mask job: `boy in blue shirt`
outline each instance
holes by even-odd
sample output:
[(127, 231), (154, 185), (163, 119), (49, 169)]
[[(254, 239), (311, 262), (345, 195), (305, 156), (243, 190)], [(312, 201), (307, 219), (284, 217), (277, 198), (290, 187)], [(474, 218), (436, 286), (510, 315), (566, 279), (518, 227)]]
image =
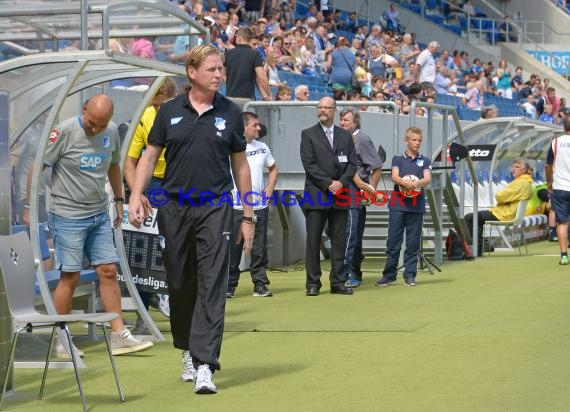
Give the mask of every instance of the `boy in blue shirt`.
[(389, 209), (388, 237), (386, 248), (387, 259), (381, 278), (376, 282), (376, 286), (388, 286), (396, 283), (398, 261), (403, 240), (404, 230), (406, 234), (406, 246), (404, 254), (404, 284), (408, 286), (416, 286), (415, 279), (417, 272), (418, 255), (420, 248), (422, 224), (425, 211), (425, 194), (423, 188), (431, 183), (431, 160), (419, 153), (423, 137), (422, 129), (415, 127), (409, 127), (405, 133), (405, 140), (406, 148), (405, 153), (393, 156), (391, 170), (391, 178), (395, 185), (394, 190), (390, 196)]

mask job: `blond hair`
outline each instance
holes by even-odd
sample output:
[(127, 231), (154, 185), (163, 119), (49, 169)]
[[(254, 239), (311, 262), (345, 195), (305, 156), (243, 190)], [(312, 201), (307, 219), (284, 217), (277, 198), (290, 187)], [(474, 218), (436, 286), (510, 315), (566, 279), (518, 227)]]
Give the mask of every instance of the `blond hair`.
[(206, 45), (201, 45), (194, 47), (189, 51), (188, 56), (186, 62), (186, 68), (192, 67), (197, 69), (206, 58), (211, 55), (216, 55), (221, 57), (220, 51), (212, 45), (208, 44)]
[(420, 136), (421, 137), (423, 137), (423, 131), (421, 128), (417, 127), (410, 127), (406, 130), (405, 135), (405, 139), (408, 140), (411, 134), (416, 134)]

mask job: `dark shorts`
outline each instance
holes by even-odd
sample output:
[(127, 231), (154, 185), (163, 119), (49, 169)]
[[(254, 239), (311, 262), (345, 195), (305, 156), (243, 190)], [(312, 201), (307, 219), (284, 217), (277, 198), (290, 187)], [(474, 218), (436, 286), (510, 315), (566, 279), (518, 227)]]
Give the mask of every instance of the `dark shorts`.
[(570, 221), (570, 191), (554, 190), (551, 196), (551, 207), (555, 212), (556, 222), (566, 222)]

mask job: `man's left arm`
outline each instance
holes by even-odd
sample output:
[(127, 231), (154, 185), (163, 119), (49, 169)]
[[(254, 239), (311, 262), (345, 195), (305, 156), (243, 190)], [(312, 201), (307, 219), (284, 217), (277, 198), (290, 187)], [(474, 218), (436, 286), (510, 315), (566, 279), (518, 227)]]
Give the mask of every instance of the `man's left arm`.
[[(252, 205), (252, 200), (251, 195), (246, 197), (247, 194), (251, 192), (252, 188), (251, 179), (251, 174), (248, 162), (246, 157), (245, 152), (235, 152), (230, 155), (232, 172), (236, 185), (238, 191), (241, 197), (241, 203), (243, 206), (243, 213), (244, 217), (253, 217), (254, 213)], [(251, 253), (254, 231), (253, 222), (248, 222), (244, 220), (241, 224), (240, 230), (237, 237), (238, 242), (243, 235), (244, 244), (243, 249), (246, 254)]]
[(274, 191), (274, 190), (278, 177), (278, 168), (276, 163), (275, 162), (272, 166), (268, 166), (268, 181), (264, 189), (265, 195), (266, 193), (266, 198), (271, 199)]
[(547, 190), (552, 193), (553, 175), (554, 157), (554, 153), (552, 148), (552, 144), (551, 144), (548, 151), (547, 156), (545, 167), (545, 174), (547, 185)]
[(256, 84), (262, 96), (262, 100), (268, 101), (272, 100), (272, 93), (271, 89), (269, 85), (268, 79), (263, 66), (255, 67), (256, 80)]
[(123, 219), (124, 194), (122, 177), (119, 163), (112, 163), (109, 168), (107, 175), (114, 195), (116, 199), (121, 198), (115, 202), (115, 206), (116, 214), (113, 221), (113, 225), (116, 229), (120, 225)]

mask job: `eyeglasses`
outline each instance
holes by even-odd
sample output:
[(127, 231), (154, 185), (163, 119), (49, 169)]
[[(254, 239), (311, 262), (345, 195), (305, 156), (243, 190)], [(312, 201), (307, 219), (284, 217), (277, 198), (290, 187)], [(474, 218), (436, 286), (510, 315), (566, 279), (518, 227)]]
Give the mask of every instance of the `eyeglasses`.
[(309, 95), (310, 94), (307, 90), (307, 92), (302, 93), (305, 95)]
[(292, 44), (293, 43), (284, 43), (285, 46), (288, 46)]

